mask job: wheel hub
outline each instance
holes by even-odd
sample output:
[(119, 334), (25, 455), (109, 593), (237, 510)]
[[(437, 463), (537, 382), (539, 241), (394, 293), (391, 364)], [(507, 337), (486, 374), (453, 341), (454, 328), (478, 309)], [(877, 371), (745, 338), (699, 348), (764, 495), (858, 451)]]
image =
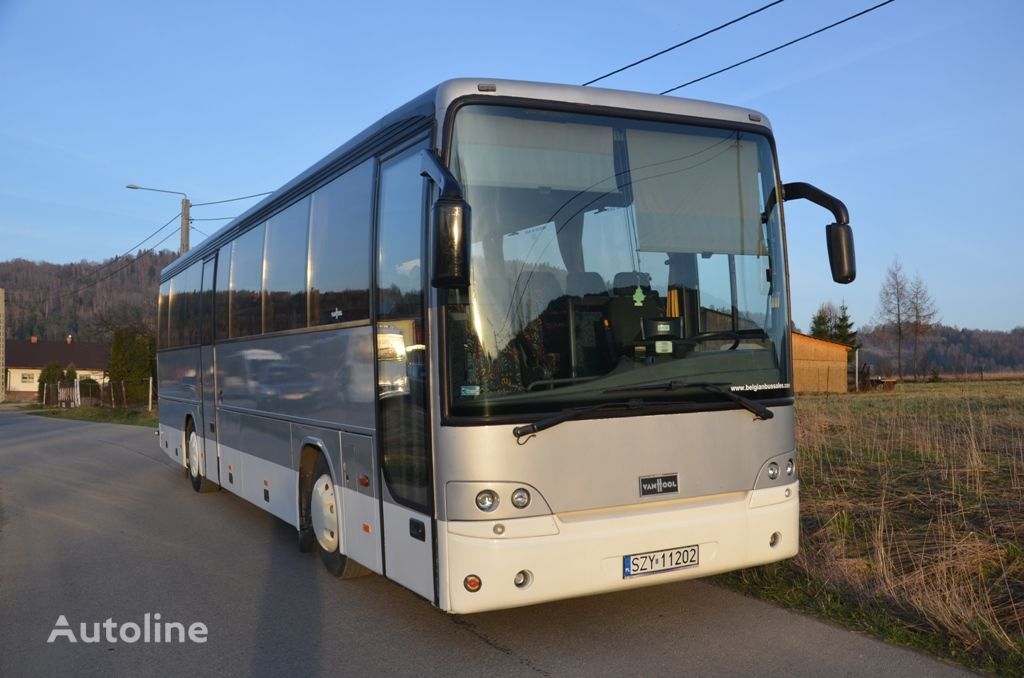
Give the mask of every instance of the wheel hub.
[(333, 482), (329, 474), (323, 474), (314, 482), (310, 503), (310, 511), (314, 534), (321, 547), (328, 552), (334, 552), (338, 549), (339, 539), (338, 535), (337, 504)]
[(193, 477), (199, 477), (199, 447), (197, 434), (193, 431), (191, 431), (189, 436), (188, 445), (188, 462), (190, 475)]

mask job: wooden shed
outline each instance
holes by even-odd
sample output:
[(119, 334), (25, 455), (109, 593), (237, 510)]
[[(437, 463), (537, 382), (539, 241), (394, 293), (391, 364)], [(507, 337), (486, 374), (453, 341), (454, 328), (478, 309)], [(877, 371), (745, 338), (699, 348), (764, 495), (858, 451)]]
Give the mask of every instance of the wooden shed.
[(847, 369), (848, 353), (852, 349), (845, 345), (794, 332), (792, 336), (794, 369), (793, 386), (796, 393), (846, 393), (848, 389)]

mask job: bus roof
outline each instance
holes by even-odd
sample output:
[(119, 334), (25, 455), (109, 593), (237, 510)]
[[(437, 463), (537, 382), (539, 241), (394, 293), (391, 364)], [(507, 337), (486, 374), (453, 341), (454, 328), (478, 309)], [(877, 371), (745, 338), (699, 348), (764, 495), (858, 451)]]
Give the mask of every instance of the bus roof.
[(361, 162), (374, 153), (417, 129), (426, 129), (444, 117), (450, 106), (458, 100), (467, 96), (557, 102), (598, 109), (616, 109), (663, 115), (682, 116), (747, 126), (760, 126), (769, 134), (771, 128), (766, 116), (757, 111), (728, 105), (676, 97), (592, 87), (510, 80), (477, 78), (458, 78), (445, 81), (421, 94), (383, 117), (213, 234), (199, 245), (169, 264), (161, 273), (162, 282), (196, 261), (206, 258), (221, 246), (264, 221), (312, 189), (332, 178), (342, 170)]

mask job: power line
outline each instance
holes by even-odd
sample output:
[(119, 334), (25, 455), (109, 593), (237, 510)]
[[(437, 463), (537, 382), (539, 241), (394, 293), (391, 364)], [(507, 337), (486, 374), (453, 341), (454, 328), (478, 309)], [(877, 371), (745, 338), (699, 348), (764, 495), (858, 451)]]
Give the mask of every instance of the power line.
[(269, 191), (267, 192), (259, 193), (241, 197), (223, 200), (198, 203), (192, 203), (192, 207), (226, 203), (249, 199), (251, 198), (269, 195), (274, 191)]
[(230, 220), (238, 218), (234, 216), (232, 217), (205, 218), (191, 218), (190, 220), (191, 222), (200, 221), (215, 221)]
[(824, 27), (761, 53), (680, 85), (660, 92), (662, 96), (717, 75), (765, 56), (797, 43), (864, 15), (889, 4), (895, 0), (885, 0), (885, 1)]
[[(105, 263), (100, 265), (86, 276), (86, 279), (99, 274), (105, 269), (120, 261), (124, 257), (130, 255), (145, 243), (157, 235), (163, 230), (179, 219), (181, 213), (180, 212), (164, 224), (138, 243), (121, 254), (117, 255)], [(171, 236), (167, 236), (161, 243), (167, 240)]]
[(686, 40), (605, 74), (582, 84), (582, 86), (588, 86), (599, 81), (624, 71), (700, 39), (761, 12), (784, 1), (785, 0), (776, 0), (757, 9)]
[(129, 261), (119, 268), (109, 273), (109, 274), (90, 283), (82, 286), (73, 291), (53, 297), (55, 299), (60, 299), (73, 296), (111, 278), (126, 269), (137, 261), (143, 256), (153, 252), (161, 245), (177, 233), (173, 231), (160, 241), (151, 247), (139, 253)]

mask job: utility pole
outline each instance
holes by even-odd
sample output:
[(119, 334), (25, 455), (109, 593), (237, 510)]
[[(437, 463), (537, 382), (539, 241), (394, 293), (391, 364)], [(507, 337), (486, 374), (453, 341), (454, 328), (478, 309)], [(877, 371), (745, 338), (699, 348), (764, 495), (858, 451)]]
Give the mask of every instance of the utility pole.
[(191, 203), (186, 193), (182, 192), (162, 189), (143, 187), (133, 184), (129, 184), (125, 187), (132, 190), (140, 190), (176, 194), (182, 196), (181, 205), (180, 247), (179, 256), (185, 254), (189, 249), (190, 211)]
[(191, 204), (188, 198), (184, 197), (181, 201), (181, 224), (180, 247), (179, 256), (185, 254), (189, 249), (190, 213)]
[(5, 317), (5, 290), (0, 287), (0, 402), (4, 402), (6, 397), (7, 384), (5, 356), (6, 342)]

